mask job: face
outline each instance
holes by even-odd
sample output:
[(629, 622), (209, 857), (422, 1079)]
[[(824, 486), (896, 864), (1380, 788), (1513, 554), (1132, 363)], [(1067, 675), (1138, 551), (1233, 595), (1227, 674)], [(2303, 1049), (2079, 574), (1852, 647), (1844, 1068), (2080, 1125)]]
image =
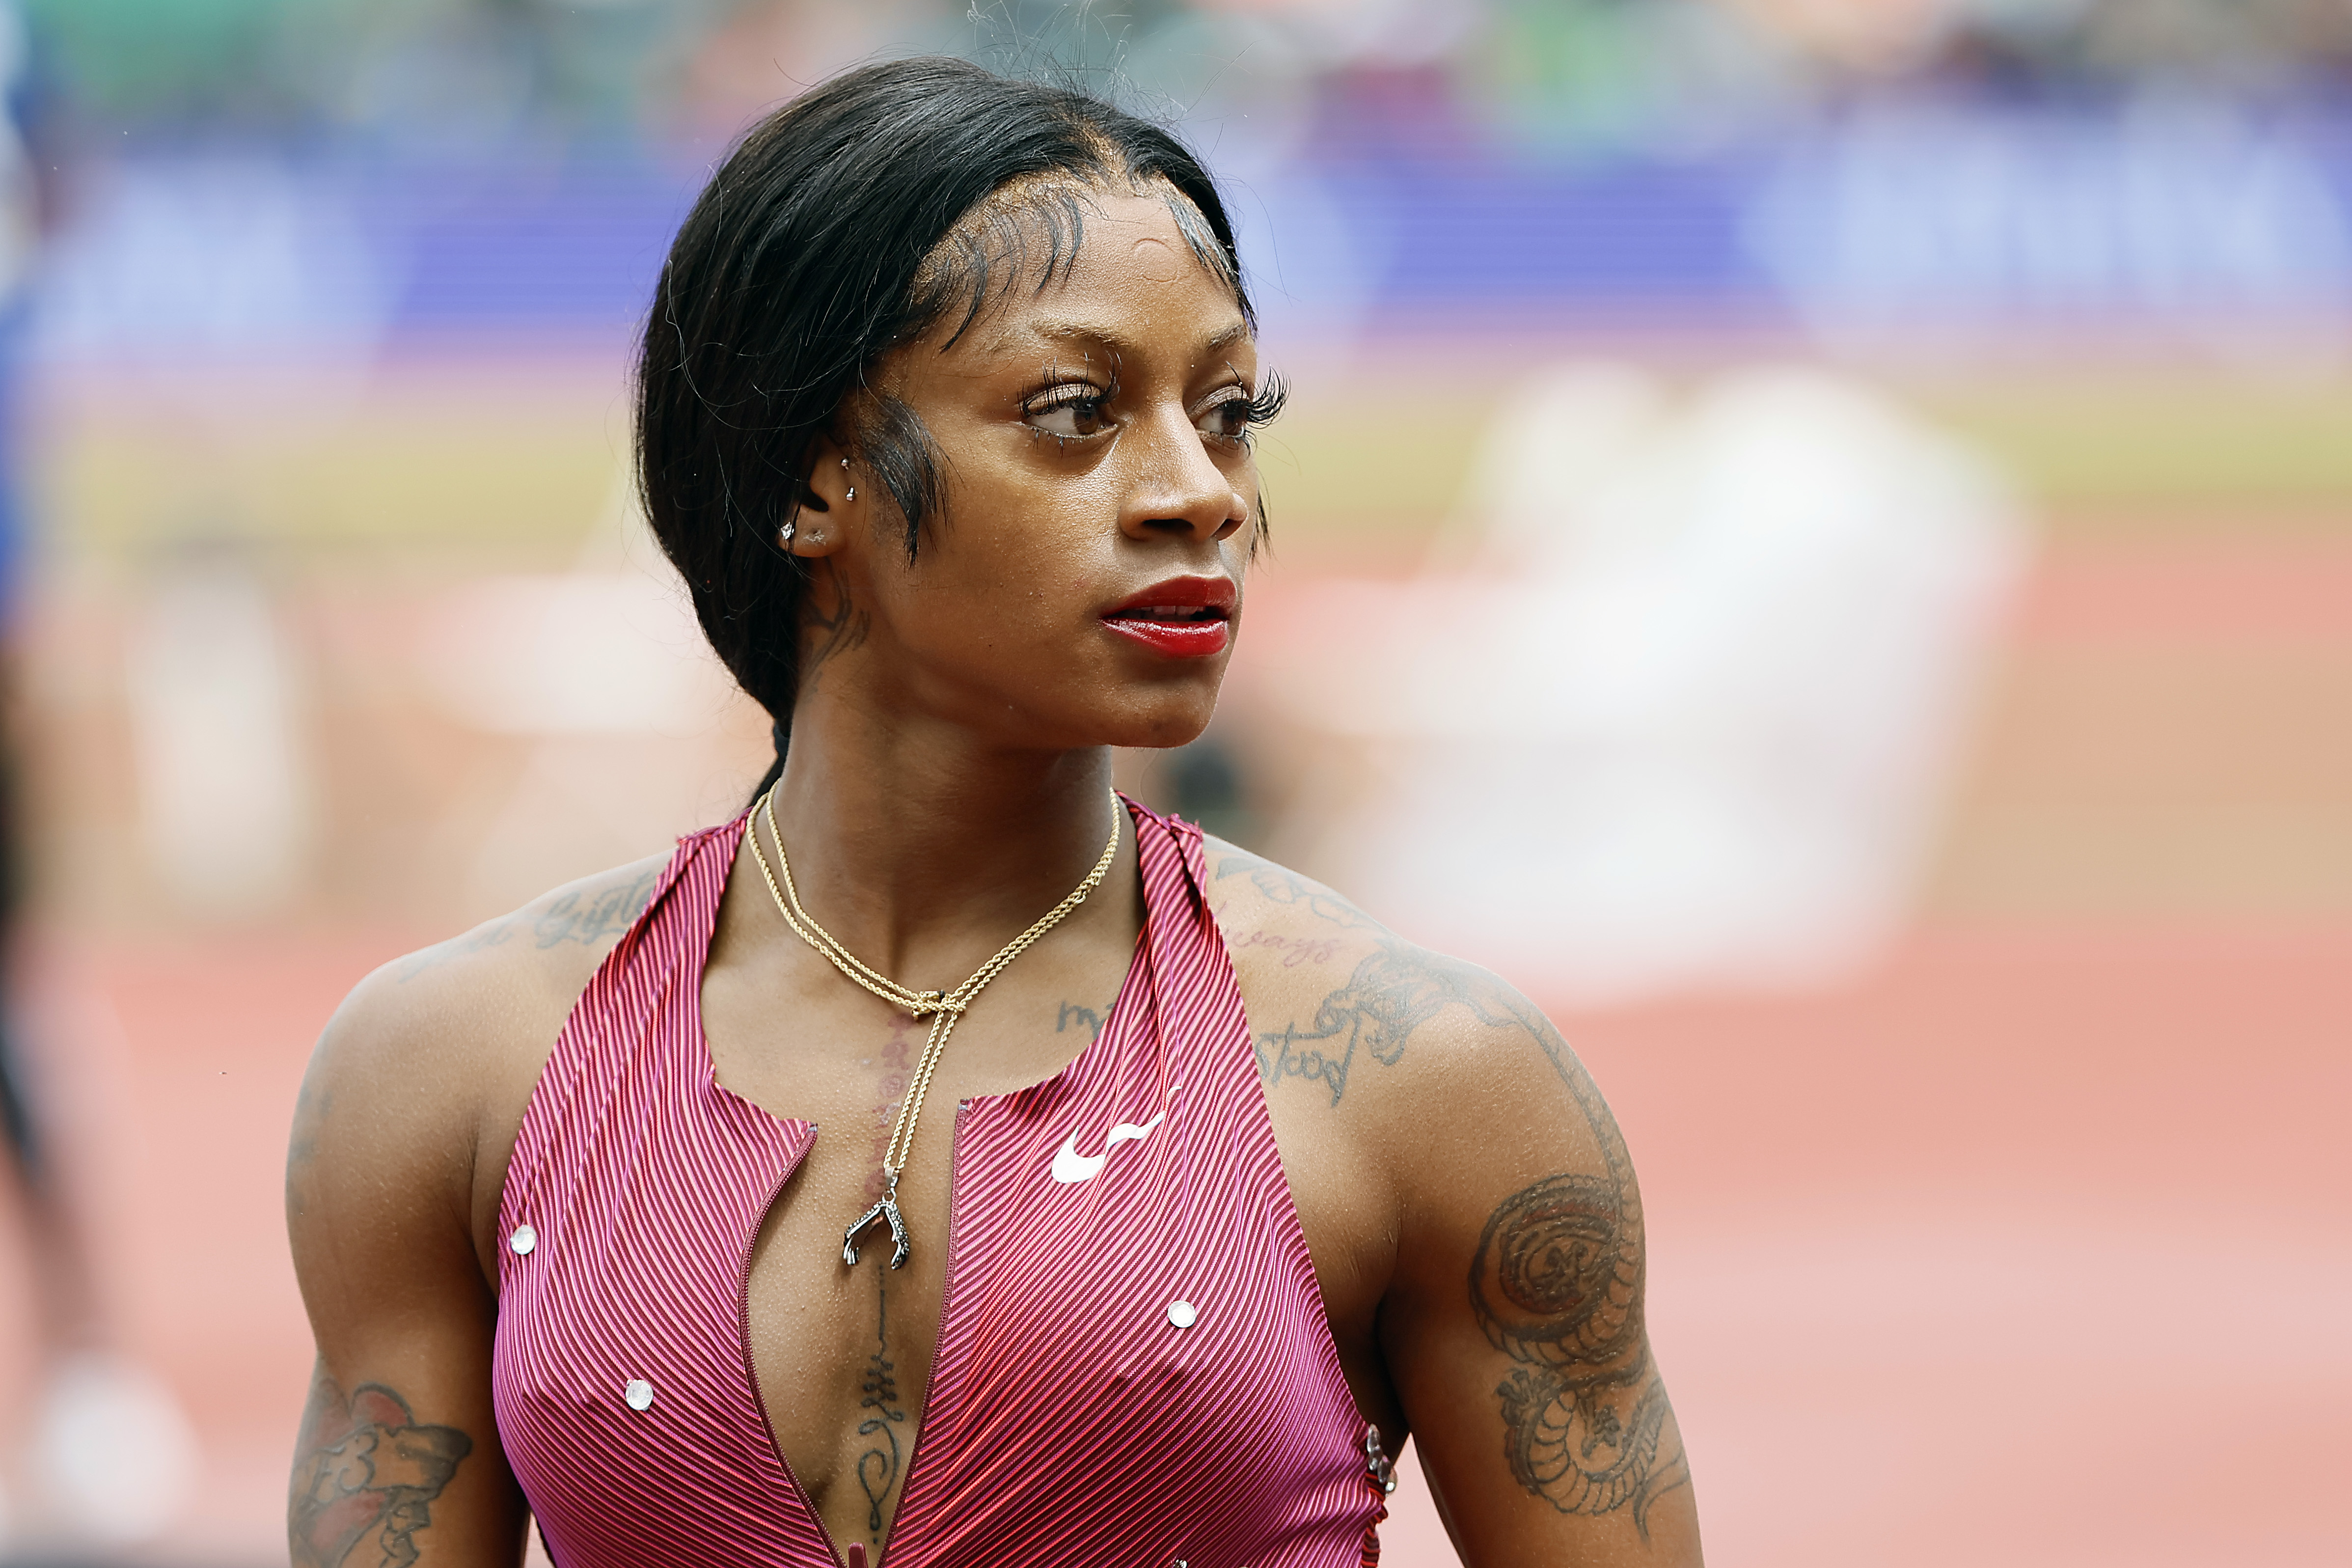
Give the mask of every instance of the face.
[(940, 454), (947, 505), (925, 530), (917, 561), (907, 562), (902, 519), (855, 450), (829, 445), (817, 451), (812, 484), (829, 510), (803, 513), (795, 552), (821, 560), (809, 594), (802, 700), (852, 685), (876, 709), (973, 729), (991, 746), (1039, 750), (1182, 744), (1206, 726), (1240, 622), (1243, 582), (1256, 526), (1257, 472), (1248, 436), (1260, 371), (1256, 350), (1231, 289), (1193, 256), (1161, 196), (1096, 195), (1074, 266), (1045, 289), (1018, 285), (943, 350), (955, 321), (895, 355), (880, 383), (920, 416)]

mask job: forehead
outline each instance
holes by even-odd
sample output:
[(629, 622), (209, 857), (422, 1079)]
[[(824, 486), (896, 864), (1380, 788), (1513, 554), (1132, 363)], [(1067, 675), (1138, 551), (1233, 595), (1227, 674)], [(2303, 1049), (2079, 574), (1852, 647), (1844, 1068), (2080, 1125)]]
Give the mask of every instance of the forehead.
[(1107, 346), (1123, 356), (1171, 354), (1189, 358), (1243, 345), (1250, 334), (1235, 290), (1222, 268), (1203, 259), (1198, 236), (1188, 236), (1164, 190), (1148, 188), (1139, 194), (1087, 189), (1057, 211), (1028, 205), (1005, 216), (1021, 230), (1017, 242), (1002, 247), (987, 295), (967, 326), (957, 310), (930, 336), (943, 357), (977, 364), (1013, 356), (1034, 360), (1042, 348)]

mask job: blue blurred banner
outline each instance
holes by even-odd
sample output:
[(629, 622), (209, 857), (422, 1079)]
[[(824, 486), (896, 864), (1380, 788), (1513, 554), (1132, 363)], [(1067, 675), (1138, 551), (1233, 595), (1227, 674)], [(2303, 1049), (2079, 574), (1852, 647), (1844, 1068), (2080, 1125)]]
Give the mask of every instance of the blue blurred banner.
[[(1563, 157), (1456, 148), (1430, 158), (1303, 156), (1225, 170), (1261, 300), (1276, 327), (1351, 336), (1398, 330), (1763, 327), (1832, 335), (2126, 333), (2140, 342), (2284, 324), (2328, 337), (2352, 322), (2352, 131), (2207, 111), (2102, 115), (1910, 110), (1861, 115), (1744, 148), (1675, 157), (1625, 153)], [(51, 357), (91, 360), (356, 351), (492, 334), (616, 339), (639, 323), (667, 243), (704, 172), (633, 153), (418, 163), (360, 158), (146, 154), (100, 171), (47, 273), (40, 338)]]

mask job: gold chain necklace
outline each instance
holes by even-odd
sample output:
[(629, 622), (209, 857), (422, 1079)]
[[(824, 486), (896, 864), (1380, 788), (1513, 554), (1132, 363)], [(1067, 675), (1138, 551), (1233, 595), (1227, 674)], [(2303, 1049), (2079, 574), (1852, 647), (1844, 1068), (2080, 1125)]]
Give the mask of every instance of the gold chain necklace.
[(801, 905), (774, 816), (772, 785), (758, 807), (778, 848), (777, 868), (771, 868), (754, 823), (749, 835), (753, 853), (781, 915), (794, 932), (830, 961), (841, 973), (883, 1001), (932, 1020), (922, 1055), (902, 1099), (883, 1162), (887, 1194), (845, 1229), (843, 1255), (846, 1266), (858, 1262), (857, 1236), (878, 1218), (887, 1224), (895, 1246), (890, 1268), (902, 1268), (911, 1251), (908, 1234), (896, 1199), (899, 1176), (909, 1152), (928, 1089), (950, 1033), (980, 991), (1013, 961), (1084, 902), (1106, 877), (1120, 842), (1124, 813), (1113, 790), (1114, 826), (1100, 858), (1083, 881), (1056, 906), (1012, 940), (953, 990), (916, 991), (899, 984), (861, 962), (819, 924)]

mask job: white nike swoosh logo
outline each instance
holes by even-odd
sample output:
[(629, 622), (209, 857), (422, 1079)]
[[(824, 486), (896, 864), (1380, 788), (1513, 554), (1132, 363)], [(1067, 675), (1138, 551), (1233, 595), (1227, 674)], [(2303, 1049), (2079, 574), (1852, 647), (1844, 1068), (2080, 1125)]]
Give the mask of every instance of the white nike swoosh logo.
[(1051, 1175), (1055, 1182), (1066, 1184), (1087, 1182), (1097, 1175), (1107, 1163), (1109, 1151), (1120, 1143), (1145, 1139), (1164, 1121), (1165, 1111), (1147, 1124), (1119, 1123), (1111, 1130), (1106, 1141), (1104, 1153), (1093, 1156), (1079, 1155), (1075, 1150), (1075, 1132), (1069, 1137), (1056, 1152), (1052, 1162)]

